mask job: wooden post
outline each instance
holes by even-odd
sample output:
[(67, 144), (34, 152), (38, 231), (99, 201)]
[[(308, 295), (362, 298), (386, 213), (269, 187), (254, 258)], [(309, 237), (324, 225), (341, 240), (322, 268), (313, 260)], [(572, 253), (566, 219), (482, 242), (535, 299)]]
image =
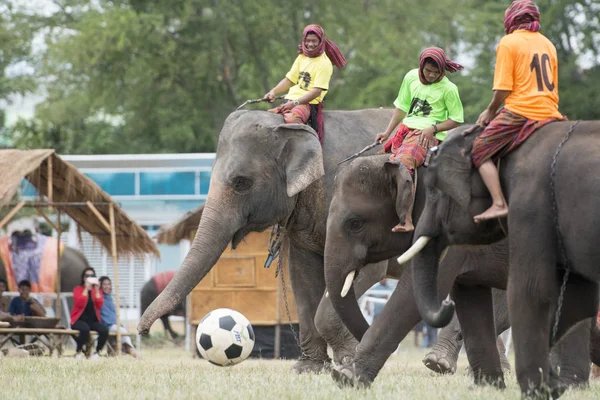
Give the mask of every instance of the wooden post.
[(119, 357), (121, 354), (121, 342), (120, 317), (119, 294), (118, 262), (117, 255), (116, 228), (115, 228), (114, 203), (110, 203), (109, 208), (109, 217), (111, 240), (111, 250), (114, 272), (113, 270), (114, 276), (115, 300), (116, 316), (117, 327), (116, 338), (116, 352)]
[(61, 322), (61, 275), (60, 264), (61, 230), (61, 214), (60, 209), (57, 208), (57, 222), (56, 226), (57, 230), (57, 263), (56, 286), (57, 299), (56, 308), (56, 316)]
[(53, 172), (52, 153), (47, 159), (47, 174), (48, 178), (47, 181), (47, 197), (49, 202), (52, 203), (53, 201)]
[(25, 201), (21, 201), (0, 221), (0, 229), (2, 229), (14, 216), (25, 204)]
[[(284, 278), (282, 284), (282, 279), (277, 279), (277, 286), (276, 284), (277, 292), (276, 298), (277, 318), (277, 322), (275, 326), (275, 330), (274, 353), (274, 359), (280, 359), (281, 343), (281, 322), (282, 292), (283, 286), (281, 286), (286, 284)], [(285, 243), (283, 243), (280, 252), (279, 257), (284, 257)], [(284, 277), (287, 272), (281, 271), (279, 273)], [(285, 265), (281, 266), (285, 269)], [(278, 263), (281, 260), (277, 260)]]

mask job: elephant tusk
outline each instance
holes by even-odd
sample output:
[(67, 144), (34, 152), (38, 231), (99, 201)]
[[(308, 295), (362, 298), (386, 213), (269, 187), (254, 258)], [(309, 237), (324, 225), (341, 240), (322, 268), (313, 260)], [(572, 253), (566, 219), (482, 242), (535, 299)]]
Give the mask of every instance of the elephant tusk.
[(325, 297), (328, 298), (329, 297), (329, 293), (327, 290), (325, 293)]
[(355, 276), (356, 270), (354, 270), (347, 274), (341, 293), (341, 298), (345, 297), (348, 293), (352, 285)]
[(424, 248), (431, 239), (431, 237), (425, 236), (420, 236), (417, 240), (407, 251), (400, 256), (397, 260), (399, 264), (403, 264), (409, 261)]

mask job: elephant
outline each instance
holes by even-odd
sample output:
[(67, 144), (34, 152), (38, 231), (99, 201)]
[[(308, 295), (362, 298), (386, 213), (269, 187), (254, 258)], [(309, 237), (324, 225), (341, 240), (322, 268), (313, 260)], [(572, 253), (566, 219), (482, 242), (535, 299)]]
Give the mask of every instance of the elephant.
[[(277, 224), (282, 228), (286, 245), (283, 255), (288, 258), (289, 272), (299, 317), (301, 356), (292, 367), (295, 372), (319, 372), (330, 369), (331, 361), (327, 353), (327, 343), (333, 348), (334, 363), (353, 356), (357, 341), (339, 320), (329, 300), (324, 298), (325, 286), (323, 263), (326, 223), (334, 176), (338, 164), (342, 159), (373, 142), (374, 134), (383, 130), (392, 113), (391, 109), (369, 109), (352, 111), (324, 111), (325, 135), (322, 145), (314, 130), (308, 126), (299, 124), (283, 124), (283, 116), (263, 111), (236, 111), (228, 116), (219, 135), (215, 161), (212, 170), (209, 191), (200, 222), (190, 250), (171, 282), (142, 315), (137, 331), (145, 335), (154, 321), (174, 309), (211, 269), (229, 243), (235, 248), (249, 232), (259, 232)], [(381, 263), (356, 280), (355, 290), (364, 292), (385, 274), (388, 263)]]
[[(155, 275), (143, 285), (140, 294), (141, 314), (143, 314), (148, 307), (160, 293), (172, 278), (175, 272), (176, 271), (165, 271)], [(186, 316), (185, 302), (181, 302), (171, 313), (163, 315), (160, 319), (161, 319), (166, 334), (170, 334), (171, 338), (175, 340), (179, 338), (179, 335), (171, 328), (168, 317), (171, 315), (179, 315)]]
[[(378, 319), (364, 332), (360, 311), (344, 292), (351, 293), (353, 289), (349, 284), (356, 273), (362, 275), (370, 263), (375, 263), (401, 253), (410, 246), (411, 233), (394, 233), (390, 230), (398, 223), (399, 217), (396, 213), (396, 201), (406, 201), (411, 191), (412, 181), (405, 168), (387, 162), (388, 155), (377, 155), (355, 159), (337, 175), (328, 218), (325, 252), (325, 273), (328, 295), (342, 320), (361, 340), (354, 359), (344, 365), (335, 366), (331, 374), (340, 384), (368, 386), (375, 378), (389, 356), (420, 318), (413, 294), (412, 269), (403, 273), (394, 292)], [(460, 304), (458, 316), (463, 329), (468, 358), (477, 384), (489, 382), (503, 388), (504, 382), (501, 364), (496, 347), (496, 336), (509, 327), (505, 292), (508, 273), (508, 242), (504, 240), (488, 246), (450, 247), (440, 265), (438, 276), (438, 292), (445, 296), (452, 288), (452, 296)], [(561, 364), (561, 378), (567, 384), (580, 384), (586, 382), (589, 374), (589, 326), (581, 326), (565, 340), (563, 346), (557, 350), (556, 362)], [(441, 348), (427, 355), (424, 361), (433, 370), (450, 371), (455, 367), (462, 336), (457, 322), (452, 329), (440, 335)], [(425, 186), (418, 184), (413, 215), (415, 223), (419, 223), (425, 200)], [(489, 293), (489, 287), (495, 287), (493, 313), (491, 299), (482, 294)], [(425, 167), (418, 170), (418, 182), (430, 173)]]
[(596, 178), (600, 165), (597, 155), (600, 148), (600, 121), (564, 122), (547, 123), (517, 148), (502, 158), (499, 169), (502, 186), (509, 204), (509, 217), (475, 224), (473, 217), (489, 207), (491, 198), (478, 172), (472, 168), (471, 153), (472, 145), (477, 133), (465, 134), (466, 127), (456, 128), (439, 147), (437, 154), (432, 157), (424, 184), (426, 188), (425, 206), (414, 233), (414, 244), (401, 261), (412, 259), (413, 276), (417, 305), (424, 320), (435, 326), (442, 326), (452, 318), (454, 303), (446, 301), (440, 305), (436, 288), (439, 257), (446, 247), (453, 245), (490, 244), (508, 237), (510, 270), (507, 287), (510, 319), (515, 347), (517, 379), (523, 394), (545, 398), (561, 396), (564, 389), (550, 365), (549, 348), (578, 322), (596, 316), (599, 300), (598, 282), (600, 278), (600, 248), (591, 240), (600, 225), (596, 204), (600, 191)]

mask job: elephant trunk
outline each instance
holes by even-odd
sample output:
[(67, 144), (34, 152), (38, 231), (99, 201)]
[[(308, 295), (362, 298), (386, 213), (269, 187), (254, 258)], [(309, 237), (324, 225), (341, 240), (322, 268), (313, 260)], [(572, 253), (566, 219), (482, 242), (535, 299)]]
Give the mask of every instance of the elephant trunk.
[(414, 256), (412, 263), (413, 283), (417, 307), (423, 320), (429, 325), (436, 328), (440, 328), (449, 324), (454, 314), (455, 307), (454, 302), (450, 300), (446, 300), (440, 305), (437, 287), (438, 257), (436, 253), (436, 246), (437, 242), (434, 238), (419, 253)]
[(218, 184), (211, 183), (211, 187), (198, 229), (191, 247), (180, 268), (171, 281), (155, 300), (151, 303), (142, 316), (138, 326), (138, 333), (147, 334), (151, 326), (157, 319), (170, 312), (183, 302), (192, 289), (200, 282), (216, 263), (237, 230), (241, 228), (242, 224), (231, 210), (225, 208), (223, 204), (231, 203), (221, 195), (215, 194)]
[[(369, 326), (360, 309), (352, 283), (357, 269), (340, 268), (336, 265), (352, 265), (349, 263), (339, 263), (333, 260), (328, 256), (329, 252), (326, 249), (325, 270), (325, 275), (327, 290), (332, 304), (338, 315), (344, 324), (356, 339), (360, 341), (367, 330)], [(337, 254), (344, 253), (339, 251), (333, 254)]]

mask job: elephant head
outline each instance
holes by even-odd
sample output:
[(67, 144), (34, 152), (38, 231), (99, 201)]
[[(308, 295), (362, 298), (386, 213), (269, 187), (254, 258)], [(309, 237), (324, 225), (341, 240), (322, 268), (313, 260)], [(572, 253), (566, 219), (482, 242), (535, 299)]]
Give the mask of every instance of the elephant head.
[(503, 227), (496, 221), (488, 221), (478, 224), (474, 223), (473, 216), (487, 209), (491, 202), (491, 198), (477, 171), (472, 168), (471, 149), (476, 133), (464, 136), (463, 131), (469, 126), (465, 126), (452, 131), (441, 145), (429, 165), (427, 175), (424, 181), (426, 188), (426, 197), (424, 209), (415, 229), (412, 247), (403, 254), (397, 261), (402, 264), (412, 259), (412, 267), (415, 297), (422, 318), (432, 327), (441, 327), (447, 325), (453, 317), (454, 305), (451, 301), (444, 301), (441, 306), (437, 293), (437, 279), (438, 265), (446, 246), (463, 244), (480, 245), (494, 243), (504, 237)]
[(395, 201), (404, 202), (412, 201), (412, 178), (406, 169), (395, 164), (387, 163), (388, 154), (356, 159), (343, 168), (336, 177), (332, 199), (330, 205), (325, 248), (325, 277), (328, 294), (338, 314), (353, 335), (360, 340), (368, 326), (358, 306), (352, 282), (357, 275), (373, 272), (362, 268), (369, 264), (387, 260), (400, 253), (410, 245), (412, 235), (407, 233), (392, 233), (391, 229), (400, 221), (395, 210)]
[(314, 130), (305, 125), (293, 124), (284, 124), (280, 115), (265, 112), (238, 111), (228, 117), (220, 133), (215, 162), (212, 170), (209, 192), (197, 232), (190, 249), (180, 268), (166, 288), (148, 308), (141, 318), (138, 330), (145, 333), (155, 320), (174, 309), (212, 268), (230, 241), (234, 249), (249, 232), (263, 230), (277, 223), (285, 225), (291, 216), (300, 193), (322, 178), (324, 171), (321, 146)]

